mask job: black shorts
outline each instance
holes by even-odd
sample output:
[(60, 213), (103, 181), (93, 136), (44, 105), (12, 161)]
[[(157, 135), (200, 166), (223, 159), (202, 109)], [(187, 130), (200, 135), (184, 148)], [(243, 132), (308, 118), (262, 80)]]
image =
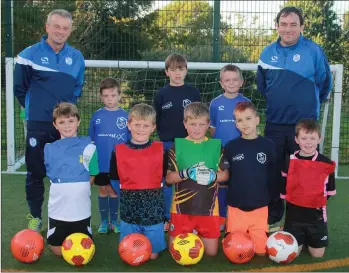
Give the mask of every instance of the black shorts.
[(100, 186), (105, 186), (110, 185), (110, 181), (109, 174), (107, 173), (100, 173), (96, 175), (94, 182), (95, 185)]
[(299, 246), (301, 245), (305, 245), (309, 246), (313, 248), (320, 248), (328, 246), (328, 234), (327, 223), (322, 221), (310, 222), (309, 223), (291, 222), (286, 221), (284, 227), (284, 231), (288, 232), (295, 236), (297, 240)]
[(87, 235), (91, 237), (92, 238), (91, 220), (91, 216), (87, 218), (79, 221), (71, 222), (62, 221), (49, 218), (49, 225), (47, 235), (47, 243), (52, 246), (61, 246), (63, 243), (66, 237), (74, 233), (82, 233)]

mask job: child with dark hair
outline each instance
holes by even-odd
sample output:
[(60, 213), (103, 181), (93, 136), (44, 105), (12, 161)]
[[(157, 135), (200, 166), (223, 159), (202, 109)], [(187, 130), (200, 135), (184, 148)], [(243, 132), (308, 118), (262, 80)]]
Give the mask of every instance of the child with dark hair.
[(302, 119), (297, 123), (295, 141), (299, 145), (300, 150), (291, 155), (282, 173), (283, 180), (280, 198), (286, 199), (286, 214), (284, 230), (294, 235), (298, 242), (300, 252), (304, 244), (307, 245), (310, 253), (313, 257), (322, 258), (325, 252), (325, 248), (328, 244), (327, 216), (326, 207), (327, 199), (331, 196), (336, 194), (335, 185), (335, 163), (325, 156), (319, 153), (317, 149), (321, 139), (321, 134), (320, 127), (316, 121), (312, 119)]
[(122, 95), (120, 83), (112, 78), (104, 78), (100, 84), (100, 97), (104, 105), (104, 107), (97, 110), (93, 115), (90, 122), (89, 133), (90, 137), (94, 141), (97, 148), (99, 158), (98, 159), (100, 172), (96, 177), (94, 182), (99, 188), (98, 204), (101, 218), (101, 222), (98, 228), (98, 233), (107, 233), (110, 229), (115, 233), (119, 233), (118, 217), (120, 188), (118, 180), (110, 180), (109, 175), (110, 156), (116, 144), (125, 143), (129, 138), (129, 132), (127, 126), (127, 119), (128, 113), (118, 106)]

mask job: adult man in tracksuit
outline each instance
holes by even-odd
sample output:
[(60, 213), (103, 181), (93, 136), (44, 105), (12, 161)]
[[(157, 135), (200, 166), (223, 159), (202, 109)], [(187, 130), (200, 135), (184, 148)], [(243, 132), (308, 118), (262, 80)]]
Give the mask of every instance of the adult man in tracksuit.
[(52, 11), (48, 16), (46, 26), (46, 31), (48, 35), (43, 37), (40, 42), (28, 47), (18, 54), (14, 77), (14, 93), (22, 107), (25, 107), (27, 124), (26, 152), (25, 156), (27, 169), (26, 188), (26, 197), (30, 212), (28, 216), (29, 223), (28, 228), (38, 231), (40, 231), (42, 226), (41, 214), (44, 197), (44, 185), (43, 180), (46, 175), (46, 171), (44, 165), (44, 147), (46, 143), (50, 143), (60, 138), (58, 131), (53, 127), (52, 116), (54, 106), (62, 101), (76, 103), (77, 99), (81, 95), (84, 77), (85, 64), (81, 52), (68, 45), (66, 41), (70, 35), (72, 30), (72, 17), (70, 13), (61, 9)]
[(258, 63), (257, 80), (257, 87), (266, 99), (266, 117), (265, 136), (273, 140), (275, 143), (277, 154), (277, 161), (278, 165), (276, 169), (274, 190), (270, 193), (272, 201), (269, 206), (269, 216), (268, 221), (270, 233), (276, 231), (280, 228), (278, 223), (282, 218), (284, 211), (284, 203), (280, 198), (281, 168), (285, 164), (286, 156), (299, 149), (298, 145), (295, 142), (295, 125), (301, 118), (310, 118), (318, 120), (320, 109), (320, 103), (324, 102), (328, 96), (331, 89), (332, 80), (329, 65), (326, 57), (323, 51), (318, 44), (302, 36), (304, 25), (304, 19), (301, 10), (295, 7), (285, 7), (278, 14), (276, 20), (276, 25), (279, 36), (277, 41), (267, 46), (262, 52)]

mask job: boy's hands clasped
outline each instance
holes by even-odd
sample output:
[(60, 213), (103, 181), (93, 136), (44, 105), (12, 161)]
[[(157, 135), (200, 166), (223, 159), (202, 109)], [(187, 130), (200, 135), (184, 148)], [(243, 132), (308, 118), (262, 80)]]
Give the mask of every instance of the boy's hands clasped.
[(205, 162), (200, 162), (190, 167), (190, 168), (179, 171), (179, 176), (183, 179), (191, 179), (197, 182), (198, 184), (203, 185), (208, 185), (215, 181), (217, 177), (216, 171), (212, 169), (205, 166)]

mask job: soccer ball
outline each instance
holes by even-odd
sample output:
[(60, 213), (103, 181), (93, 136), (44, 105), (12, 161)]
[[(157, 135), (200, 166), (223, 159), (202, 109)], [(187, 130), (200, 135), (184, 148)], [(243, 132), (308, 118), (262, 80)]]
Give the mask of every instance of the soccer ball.
[(94, 255), (95, 251), (95, 246), (93, 241), (88, 235), (81, 233), (74, 233), (68, 236), (67, 236), (62, 245), (62, 255), (65, 261), (70, 264), (76, 266), (80, 266), (85, 265), (90, 262)]
[(254, 256), (255, 252), (255, 245), (252, 241), (250, 237), (247, 233), (239, 232), (235, 232), (233, 233), (229, 233), (222, 241), (222, 245), (223, 251), (227, 258), (232, 262), (237, 264), (241, 264), (246, 263), (251, 260)]
[(171, 244), (170, 248), (170, 252), (173, 258), (178, 264), (185, 265), (193, 265), (198, 263), (201, 259), (203, 255), (204, 251), (204, 245), (201, 239), (195, 234), (191, 233), (185, 234), (180, 234), (176, 236)]
[(11, 251), (14, 257), (19, 261), (25, 263), (31, 263), (37, 261), (40, 257), (44, 250), (44, 240), (40, 233), (29, 229), (26, 229), (19, 232), (12, 238), (11, 243)]
[(268, 238), (267, 243), (267, 249), (269, 257), (271, 260), (277, 263), (286, 264), (291, 262), (297, 257), (298, 253), (298, 244), (296, 238), (291, 234), (287, 232), (283, 231), (279, 231), (274, 233)]
[(147, 237), (142, 234), (137, 233), (133, 233), (126, 236), (120, 241), (118, 250), (120, 256), (123, 261), (132, 266), (138, 266), (143, 264), (147, 262), (150, 258), (152, 252), (152, 248), (151, 243)]

